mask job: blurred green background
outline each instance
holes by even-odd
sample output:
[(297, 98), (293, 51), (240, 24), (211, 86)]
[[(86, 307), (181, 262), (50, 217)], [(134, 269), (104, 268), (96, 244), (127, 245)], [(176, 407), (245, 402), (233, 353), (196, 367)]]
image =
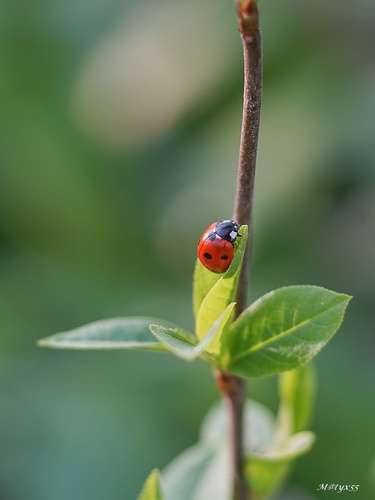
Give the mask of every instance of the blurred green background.
[[(189, 365), (162, 354), (130, 352), (78, 352), (38, 350), (36, 339), (95, 320), (122, 315), (155, 315), (192, 328), (191, 281), (197, 241), (204, 228), (214, 220), (232, 216), (242, 101), (242, 55), (232, 0), (145, 0), (3, 0), (0, 7), (1, 95), (0, 168), (0, 500), (101, 500), (134, 499), (151, 468), (165, 466), (175, 455), (196, 441), (200, 420), (218, 396), (212, 376), (202, 363)], [(334, 1), (261, 0), (265, 69), (260, 147), (256, 184), (251, 299), (284, 284), (315, 284), (354, 295), (342, 329), (318, 358), (319, 388), (314, 427), (319, 440), (311, 453), (299, 461), (285, 498), (326, 498), (334, 493), (316, 491), (321, 483), (361, 484), (356, 499), (373, 498), (374, 413), (375, 235), (375, 68), (373, 59), (375, 8), (374, 0)], [(276, 409), (276, 378), (250, 382), (249, 394)]]

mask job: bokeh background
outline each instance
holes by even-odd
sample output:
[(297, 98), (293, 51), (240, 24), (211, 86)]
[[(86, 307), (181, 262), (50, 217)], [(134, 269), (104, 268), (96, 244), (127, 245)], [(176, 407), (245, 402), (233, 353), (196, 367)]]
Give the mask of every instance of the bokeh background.
[[(91, 0), (3, 0), (0, 9), (1, 95), (0, 162), (0, 500), (101, 500), (134, 499), (151, 468), (165, 466), (174, 456), (196, 441), (201, 419), (218, 396), (210, 371), (200, 363), (186, 364), (163, 354), (128, 352), (79, 352), (39, 350), (36, 339), (98, 319), (128, 315), (149, 315), (165, 318), (191, 329), (191, 280), (197, 241), (204, 228), (214, 220), (232, 216), (242, 102), (242, 55), (232, 0)], [(321, 483), (360, 484), (356, 499), (374, 498), (374, 471), (375, 180), (375, 84), (374, 39), (375, 3), (371, 0), (261, 1), (265, 67), (260, 149), (256, 183), (251, 298), (287, 284), (316, 284), (353, 295), (343, 327), (317, 359), (319, 386), (314, 425), (319, 440), (311, 453), (298, 462), (285, 498), (326, 498), (334, 493), (316, 491)], [(276, 378), (253, 381), (248, 387), (252, 397), (277, 409)]]

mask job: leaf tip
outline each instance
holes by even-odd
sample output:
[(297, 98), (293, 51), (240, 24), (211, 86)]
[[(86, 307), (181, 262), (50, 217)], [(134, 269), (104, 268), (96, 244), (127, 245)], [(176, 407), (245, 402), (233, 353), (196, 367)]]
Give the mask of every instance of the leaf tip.
[(159, 336), (163, 329), (160, 325), (154, 324), (152, 323), (148, 325), (148, 327), (152, 335), (160, 342), (160, 340)]
[(160, 478), (161, 476), (160, 470), (157, 468), (155, 468), (151, 471), (150, 476), (152, 476)]
[(351, 295), (345, 294), (341, 294), (344, 299), (349, 303), (353, 298), (353, 296)]
[(247, 239), (248, 233), (248, 225), (243, 225), (241, 226), (240, 227), (239, 232), (239, 236), (242, 237), (246, 237)]
[(164, 495), (162, 491), (161, 478), (161, 474), (159, 469), (154, 468), (147, 478), (145, 482), (142, 490), (137, 500), (164, 500)]
[(353, 298), (353, 296), (347, 294), (341, 293), (336, 294), (339, 296), (343, 305), (342, 309), (343, 315), (345, 314), (347, 307), (349, 303)]

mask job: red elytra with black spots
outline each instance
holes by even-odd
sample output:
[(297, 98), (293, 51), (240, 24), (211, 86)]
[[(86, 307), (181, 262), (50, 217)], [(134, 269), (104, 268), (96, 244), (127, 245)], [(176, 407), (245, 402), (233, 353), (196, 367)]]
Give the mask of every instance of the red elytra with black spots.
[(232, 220), (223, 220), (212, 223), (203, 233), (198, 244), (198, 258), (205, 267), (211, 271), (217, 273), (223, 273), (229, 268), (234, 256), (234, 244), (238, 236), (238, 231), (241, 226)]

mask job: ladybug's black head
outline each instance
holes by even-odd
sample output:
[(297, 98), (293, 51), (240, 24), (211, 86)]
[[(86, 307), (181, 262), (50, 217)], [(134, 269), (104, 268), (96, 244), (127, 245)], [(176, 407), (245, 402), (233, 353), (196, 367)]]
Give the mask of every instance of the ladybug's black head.
[(232, 220), (223, 220), (218, 222), (214, 230), (216, 234), (220, 237), (233, 244), (234, 244), (238, 235), (238, 231), (240, 227), (241, 226)]

